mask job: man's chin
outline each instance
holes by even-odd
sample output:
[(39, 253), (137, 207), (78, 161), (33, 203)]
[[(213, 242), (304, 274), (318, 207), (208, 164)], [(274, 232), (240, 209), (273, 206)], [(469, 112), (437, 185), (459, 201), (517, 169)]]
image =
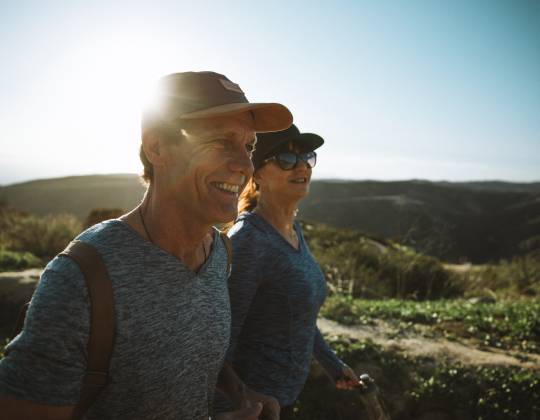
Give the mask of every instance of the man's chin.
[(226, 224), (232, 222), (237, 218), (238, 212), (236, 206), (232, 207), (234, 208), (221, 208), (219, 212), (216, 212), (215, 221), (216, 224)]

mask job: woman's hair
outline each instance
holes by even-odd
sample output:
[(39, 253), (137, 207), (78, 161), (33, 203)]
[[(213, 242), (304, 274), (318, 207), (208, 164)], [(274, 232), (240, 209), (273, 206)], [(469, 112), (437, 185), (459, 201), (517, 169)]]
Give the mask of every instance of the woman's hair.
[(239, 198), (238, 207), (238, 214), (247, 211), (252, 211), (256, 207), (258, 200), (259, 195), (258, 186), (255, 182), (253, 178), (251, 178), (244, 189)]
[[(254, 181), (252, 177), (246, 185), (238, 200), (238, 214), (248, 211), (252, 211), (256, 206), (258, 201), (259, 193), (257, 184)], [(218, 226), (218, 228), (226, 233), (234, 226), (235, 221), (230, 221), (232, 222), (225, 223)]]

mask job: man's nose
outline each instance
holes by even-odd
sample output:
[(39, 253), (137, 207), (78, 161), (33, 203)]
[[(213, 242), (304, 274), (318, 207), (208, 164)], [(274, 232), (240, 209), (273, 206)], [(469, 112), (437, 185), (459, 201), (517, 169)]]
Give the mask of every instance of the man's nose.
[(254, 169), (251, 159), (251, 154), (246, 150), (238, 151), (230, 158), (229, 163), (229, 169), (234, 172), (240, 172), (249, 178), (253, 175)]

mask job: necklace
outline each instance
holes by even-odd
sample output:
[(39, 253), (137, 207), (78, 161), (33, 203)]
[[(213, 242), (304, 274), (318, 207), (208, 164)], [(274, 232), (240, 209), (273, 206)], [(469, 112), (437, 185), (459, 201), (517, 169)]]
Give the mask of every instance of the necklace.
[(138, 209), (138, 213), (141, 220), (142, 225), (144, 229), (146, 235), (148, 239), (151, 243), (155, 244), (151, 237), (146, 225), (145, 222), (142, 212), (142, 206), (139, 206)]
[[(139, 218), (140, 218), (145, 233), (148, 239), (151, 243), (155, 245), (155, 243), (152, 238), (147, 228), (142, 212), (142, 206), (139, 206), (138, 209)], [(204, 260), (205, 262), (208, 258), (204, 240), (203, 238), (202, 247), (204, 255)]]

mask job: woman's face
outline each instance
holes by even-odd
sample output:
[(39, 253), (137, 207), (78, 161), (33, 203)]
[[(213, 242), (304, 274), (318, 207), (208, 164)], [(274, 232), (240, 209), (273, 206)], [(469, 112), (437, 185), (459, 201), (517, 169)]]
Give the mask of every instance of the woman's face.
[[(274, 196), (278, 196), (282, 199), (287, 199), (293, 201), (297, 201), (302, 199), (308, 194), (312, 171), (308, 164), (303, 159), (297, 159), (297, 164), (292, 170), (285, 170), (280, 167), (277, 161), (273, 159), (258, 169), (254, 175), (254, 180), (259, 185), (260, 195), (266, 194)], [(293, 144), (289, 143), (285, 150), (281, 150), (296, 153), (301, 153), (300, 149)]]

